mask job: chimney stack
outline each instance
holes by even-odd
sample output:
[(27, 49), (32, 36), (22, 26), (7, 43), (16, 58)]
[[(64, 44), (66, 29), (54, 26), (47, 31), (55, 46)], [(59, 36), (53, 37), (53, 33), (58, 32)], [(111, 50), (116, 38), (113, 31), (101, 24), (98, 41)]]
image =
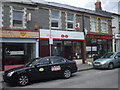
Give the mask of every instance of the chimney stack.
[(101, 3), (101, 1), (100, 0), (96, 0), (95, 7), (96, 12), (97, 11), (102, 10)]

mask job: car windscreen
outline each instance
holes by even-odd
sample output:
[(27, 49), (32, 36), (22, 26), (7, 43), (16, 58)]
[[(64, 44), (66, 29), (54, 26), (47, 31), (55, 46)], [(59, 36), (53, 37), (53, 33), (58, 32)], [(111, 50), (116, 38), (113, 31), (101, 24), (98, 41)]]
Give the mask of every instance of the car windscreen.
[(103, 58), (109, 58), (113, 57), (114, 53), (106, 53), (106, 54), (101, 57)]
[(25, 66), (27, 67), (36, 65), (36, 63), (38, 63), (40, 59), (39, 58), (35, 58), (37, 59), (34, 59), (26, 64)]

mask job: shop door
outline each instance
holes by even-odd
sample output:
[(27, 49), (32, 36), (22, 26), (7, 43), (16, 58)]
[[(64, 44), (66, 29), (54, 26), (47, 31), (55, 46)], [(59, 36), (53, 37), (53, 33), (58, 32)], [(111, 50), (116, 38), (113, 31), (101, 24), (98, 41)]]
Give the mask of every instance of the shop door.
[(45, 57), (50, 55), (50, 49), (48, 45), (44, 46), (41, 46), (40, 53), (40, 57)]
[(64, 58), (71, 60), (72, 60), (72, 47), (70, 46), (64, 46)]

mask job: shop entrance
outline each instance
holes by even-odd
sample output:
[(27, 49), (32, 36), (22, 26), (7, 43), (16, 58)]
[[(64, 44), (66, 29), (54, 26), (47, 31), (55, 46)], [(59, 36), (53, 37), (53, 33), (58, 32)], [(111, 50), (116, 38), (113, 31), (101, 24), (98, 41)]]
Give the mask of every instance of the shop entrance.
[(21, 65), (23, 65), (29, 61), (30, 59), (35, 58), (35, 48), (34, 44), (30, 43), (29, 44), (27, 43), (3, 43), (2, 47), (3, 49), (3, 60), (4, 68), (6, 71), (6, 66)]
[(64, 57), (67, 59), (72, 60), (72, 47), (70, 46), (64, 46)]

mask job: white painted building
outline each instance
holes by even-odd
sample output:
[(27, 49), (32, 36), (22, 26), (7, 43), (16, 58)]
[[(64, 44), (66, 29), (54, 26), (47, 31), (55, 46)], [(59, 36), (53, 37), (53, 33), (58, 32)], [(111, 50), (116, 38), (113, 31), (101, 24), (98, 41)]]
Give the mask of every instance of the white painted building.
[(113, 51), (120, 52), (120, 14), (113, 14), (112, 25), (114, 27), (116, 27), (112, 29), (114, 37), (113, 42)]

